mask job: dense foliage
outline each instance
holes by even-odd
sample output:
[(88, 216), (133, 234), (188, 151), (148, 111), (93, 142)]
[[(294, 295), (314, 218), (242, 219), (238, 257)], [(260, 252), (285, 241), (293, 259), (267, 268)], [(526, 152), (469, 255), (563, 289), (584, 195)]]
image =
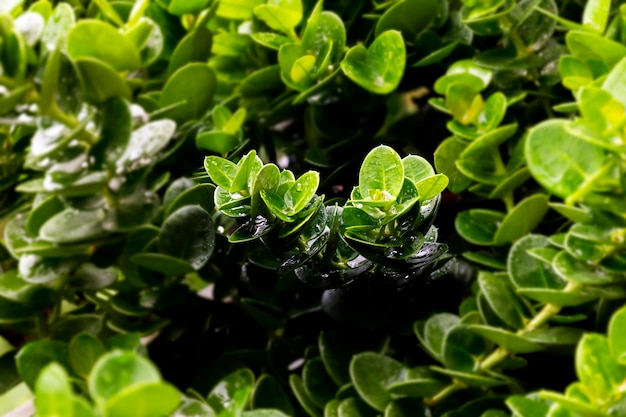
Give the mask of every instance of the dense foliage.
[(0, 3), (0, 319), (0, 414), (34, 396), (37, 417), (297, 416), (588, 417), (626, 416), (626, 7), (609, 0), (335, 0), (67, 0), (5, 0)]

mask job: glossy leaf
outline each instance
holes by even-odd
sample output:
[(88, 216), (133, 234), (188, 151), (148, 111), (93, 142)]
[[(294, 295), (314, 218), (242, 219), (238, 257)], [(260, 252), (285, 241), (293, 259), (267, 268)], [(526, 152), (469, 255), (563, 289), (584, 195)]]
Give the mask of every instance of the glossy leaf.
[(528, 252), (531, 249), (550, 248), (548, 238), (544, 236), (531, 234), (517, 241), (510, 249), (507, 261), (508, 272), (511, 278), (512, 283), (518, 288), (544, 288), (555, 289), (562, 288), (564, 284), (563, 280), (557, 275), (551, 266), (531, 256)]
[(611, 354), (614, 359), (622, 365), (626, 365), (626, 337), (623, 335), (626, 330), (626, 308), (619, 308), (613, 315), (610, 321), (608, 331), (608, 338)]
[(36, 398), (35, 402), (35, 406), (37, 410), (37, 415), (43, 417), (72, 416), (74, 413), (73, 394), (68, 375), (64, 368), (56, 363), (51, 363), (42, 369), (35, 385)]
[(217, 385), (213, 388), (207, 397), (207, 402), (218, 416), (237, 416), (244, 410), (252, 392), (254, 381), (254, 374), (248, 369), (241, 369), (220, 380)]
[(536, 194), (523, 200), (519, 203), (511, 210), (507, 214), (502, 221), (494, 237), (494, 243), (497, 245), (512, 242), (526, 235), (535, 229), (541, 221), (548, 210), (548, 197), (542, 194)]
[(342, 71), (353, 81), (367, 90), (377, 94), (387, 94), (396, 88), (400, 82), (404, 71), (404, 65), (406, 52), (401, 34), (396, 31), (390, 30), (379, 35), (367, 50), (363, 45), (356, 46), (349, 50), (341, 64)]
[(507, 276), (502, 274), (493, 274), (486, 272), (480, 272), (478, 280), (482, 292), (495, 313), (506, 323), (514, 329), (519, 329), (523, 328), (526, 321), (524, 308), (521, 302), (509, 286)]
[(303, 16), (302, 4), (301, 0), (269, 0), (267, 4), (263, 4), (255, 7), (254, 12), (255, 16), (266, 23), (269, 27), (275, 30), (280, 31), (286, 34), (292, 34), (293, 29), (299, 24)]
[(84, 378), (88, 377), (89, 373), (99, 357), (103, 355), (106, 351), (105, 347), (99, 339), (89, 333), (83, 332), (76, 335), (71, 341), (69, 345), (69, 360), (73, 370), (80, 376)]
[(180, 394), (178, 390), (172, 386), (168, 384), (160, 382), (153, 382), (151, 383), (145, 383), (129, 387), (118, 393), (108, 400), (105, 408), (107, 415), (118, 417), (158, 417), (170, 415), (178, 406), (180, 402)]
[(67, 46), (69, 55), (75, 59), (89, 57), (104, 62), (119, 71), (138, 69), (141, 65), (141, 60), (138, 51), (132, 42), (121, 34), (112, 26), (104, 22), (96, 20), (82, 20), (75, 25), (69, 32), (67, 40)]
[(146, 384), (158, 383), (161, 379), (159, 372), (153, 364), (147, 359), (132, 351), (127, 351), (115, 350), (104, 355), (95, 363), (89, 376), (88, 383), (89, 392), (93, 399), (98, 403), (103, 404), (107, 403), (118, 395), (133, 387), (139, 387)]
[(165, 111), (163, 115), (174, 120), (179, 123), (200, 118), (208, 109), (212, 101), (216, 86), (216, 77), (214, 72), (208, 65), (199, 63), (190, 63), (176, 70), (168, 80), (163, 89), (160, 96), (159, 105), (161, 108), (174, 107), (169, 110)]
[(359, 174), (359, 188), (360, 192), (365, 198), (374, 201), (394, 201), (400, 192), (403, 182), (404, 176), (403, 165), (399, 155), (391, 148), (387, 146), (381, 145), (369, 152), (361, 166)]
[(53, 362), (58, 362), (65, 370), (70, 369), (68, 361), (68, 347), (66, 343), (48, 340), (37, 340), (26, 345), (20, 350), (15, 359), (19, 373), (24, 382), (32, 389), (35, 389), (35, 384), (40, 372), (49, 364)]
[(351, 379), (357, 391), (363, 400), (369, 405), (382, 412), (392, 399), (386, 388), (391, 385), (407, 378), (408, 370), (400, 363), (389, 357), (375, 353), (365, 352), (354, 356), (350, 364), (350, 373)]
[(503, 213), (491, 210), (481, 209), (474, 209), (460, 212), (455, 219), (455, 227), (457, 231), (465, 240), (478, 245), (490, 245), (494, 243), (495, 236), (499, 227), (505, 216)]

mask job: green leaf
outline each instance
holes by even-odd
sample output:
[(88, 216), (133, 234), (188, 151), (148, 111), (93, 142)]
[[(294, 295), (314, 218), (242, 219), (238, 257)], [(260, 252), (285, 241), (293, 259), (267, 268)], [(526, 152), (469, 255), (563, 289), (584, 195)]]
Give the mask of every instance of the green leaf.
[(63, 40), (62, 44), (65, 44), (65, 40), (70, 30), (75, 24), (76, 20), (73, 8), (67, 3), (58, 3), (55, 8), (53, 13), (47, 20), (46, 25), (42, 34), (41, 41), (48, 51), (52, 51), (58, 44), (58, 39)]
[(207, 402), (216, 413), (217, 417), (234, 417), (239, 416), (246, 406), (253, 389), (254, 381), (254, 374), (249, 369), (245, 368), (234, 372), (219, 381), (211, 391), (207, 397)]
[(435, 175), (435, 171), (431, 165), (427, 160), (420, 156), (414, 155), (408, 155), (402, 159), (402, 163), (405, 177), (409, 178), (412, 182), (416, 184), (420, 181), (427, 178)]
[(408, 370), (404, 365), (389, 357), (377, 353), (369, 352), (354, 355), (350, 365), (350, 376), (355, 388), (363, 400), (369, 405), (380, 411), (384, 411), (388, 403), (392, 401), (392, 396), (387, 392), (387, 387), (400, 381), (407, 379)]
[(539, 288), (519, 288), (516, 293), (536, 301), (553, 304), (559, 306), (575, 306), (583, 304), (599, 298), (595, 295), (583, 292), (568, 292), (555, 289)]
[(69, 360), (73, 370), (78, 375), (86, 379), (99, 357), (106, 353), (106, 349), (101, 341), (90, 333), (82, 332), (73, 337), (69, 345)]
[(467, 326), (463, 324), (459, 324), (449, 329), (445, 334), (442, 349), (442, 360), (446, 368), (457, 371), (471, 373), (477, 369), (479, 358), (486, 353), (487, 347), (483, 338), (474, 332)]
[(204, 166), (206, 171), (214, 183), (225, 190), (229, 190), (237, 174), (238, 168), (236, 164), (224, 158), (213, 156), (207, 156), (204, 161)]
[(458, 233), (466, 240), (477, 245), (493, 245), (498, 228), (505, 217), (505, 213), (484, 209), (471, 209), (458, 214), (455, 220), (455, 227)]
[(472, 180), (468, 178), (457, 168), (456, 163), (466, 146), (454, 136), (443, 141), (438, 147), (434, 154), (434, 159), (436, 170), (446, 175), (449, 179), (448, 189), (452, 192), (459, 193), (465, 190), (472, 182)]
[(583, 330), (572, 327), (566, 327), (552, 326), (546, 328), (538, 329), (524, 334), (524, 338), (531, 341), (548, 347), (553, 346), (576, 346), (583, 334)]
[(535, 194), (523, 200), (507, 213), (496, 232), (494, 238), (494, 244), (499, 245), (515, 241), (533, 231), (539, 224), (548, 210), (548, 197), (543, 194)]
[(569, 50), (574, 56), (584, 61), (595, 60), (603, 61), (607, 66), (612, 67), (626, 55), (626, 46), (620, 44), (598, 34), (574, 30), (568, 32), (566, 36), (566, 43)]
[(196, 28), (179, 41), (174, 50), (167, 69), (167, 73), (170, 77), (178, 70), (191, 62), (206, 63), (210, 55), (213, 41), (211, 33), (207, 28), (201, 27)]
[(164, 119), (150, 122), (134, 130), (127, 144), (116, 161), (116, 173), (119, 174), (136, 171), (143, 168), (153, 162), (154, 159), (169, 143), (176, 130), (176, 123), (171, 120)]
[(320, 333), (318, 340), (318, 346), (321, 358), (330, 377), (337, 386), (342, 386), (350, 382), (349, 369), (349, 363), (351, 359), (351, 354), (345, 345), (338, 333), (328, 332), (324, 331)]
[(474, 324), (468, 326), (472, 331), (487, 339), (510, 352), (517, 353), (530, 353), (543, 350), (543, 346), (528, 339), (506, 330), (500, 328), (483, 325)]
[(98, 104), (102, 103), (109, 99), (114, 97), (131, 98), (131, 92), (127, 83), (109, 64), (94, 58), (88, 57), (76, 58), (76, 65), (82, 77), (82, 85), (86, 100)]
[(36, 392), (35, 405), (38, 416), (43, 417), (74, 416), (73, 394), (68, 375), (64, 368), (56, 363), (51, 363), (43, 368), (39, 376), (35, 385), (35, 394)]
[(384, 145), (379, 145), (367, 154), (361, 166), (359, 173), (359, 189), (362, 196), (367, 199), (376, 202), (390, 202), (395, 201), (401, 191), (404, 179), (404, 174), (402, 161), (400, 157), (394, 149)]
[(457, 379), (472, 387), (483, 387), (487, 388), (500, 386), (506, 384), (506, 381), (498, 379), (492, 377), (484, 376), (478, 374), (462, 372), (448, 369), (435, 366), (431, 366), (430, 369), (434, 371)]
[(436, 359), (441, 359), (443, 348), (444, 339), (447, 332), (455, 326), (460, 323), (460, 318), (454, 314), (446, 313), (439, 313), (430, 317), (425, 323), (422, 332), (416, 332), (426, 350)]
[(253, 188), (256, 177), (263, 165), (263, 163), (254, 150), (248, 153), (241, 159), (237, 165), (237, 172), (228, 191), (231, 193), (237, 193), (245, 197), (250, 196), (250, 193)]
[(513, 395), (506, 399), (507, 406), (512, 410), (515, 416), (523, 417), (546, 416), (550, 407), (548, 403), (537, 398), (533, 398), (530, 396)]
[(421, 180), (415, 184), (417, 188), (419, 197), (421, 202), (428, 201), (435, 197), (443, 191), (447, 187), (448, 183), (448, 179), (445, 175), (441, 174), (437, 174), (430, 177)]
[(208, 7), (212, 0), (172, 0), (169, 4), (168, 8), (168, 12), (175, 15), (181, 16), (185, 14), (195, 14), (199, 12)]
[(168, 255), (178, 257), (187, 262), (195, 269), (198, 270), (208, 261), (213, 251), (215, 243), (215, 228), (212, 219), (208, 212), (199, 206), (193, 206), (185, 206), (177, 210), (168, 217), (163, 224), (158, 239), (158, 244), (159, 250)]
[(402, 0), (392, 5), (380, 18), (376, 26), (376, 37), (388, 30), (397, 30), (401, 32), (404, 38), (410, 41), (415, 41), (420, 34), (431, 26), (436, 20), (441, 18), (442, 12), (445, 12), (446, 6), (437, 0)]
[(608, 341), (612, 357), (622, 365), (626, 365), (626, 307), (622, 307), (613, 314), (610, 320), (608, 328)]
[(274, 409), (279, 410), (288, 415), (293, 415), (294, 411), (289, 398), (280, 384), (271, 374), (264, 374), (260, 376), (255, 385), (251, 401), (251, 405), (253, 409)]
[[(566, 130), (569, 122), (565, 120), (555, 119), (543, 122), (531, 129), (525, 144), (525, 152), (529, 169), (537, 181), (551, 192), (563, 198), (567, 197), (574, 193), (601, 169), (605, 161), (604, 151), (600, 148), (569, 134)], [(568, 149), (568, 152), (563, 152), (562, 149)]]
[(88, 19), (79, 21), (69, 32), (67, 40), (67, 49), (70, 56), (75, 59), (80, 58), (93, 58), (106, 63), (118, 71), (131, 70), (138, 69), (141, 65), (141, 60), (139, 52), (132, 42), (121, 34), (111, 25), (102, 21)]
[(102, 210), (81, 211), (71, 208), (67, 208), (48, 219), (40, 229), (40, 237), (57, 244), (67, 244), (80, 242), (99, 238), (106, 234), (102, 227), (103, 214)]
[(594, 266), (590, 265), (585, 262), (578, 260), (565, 251), (561, 251), (553, 260), (552, 266), (557, 274), (569, 282), (585, 285), (605, 285), (610, 284), (619, 280), (618, 276), (599, 271)]
[(426, 417), (428, 414), (426, 407), (420, 400), (409, 398), (401, 398), (395, 400), (389, 404), (385, 410), (384, 417)]
[(526, 312), (521, 302), (510, 287), (508, 281), (506, 274), (498, 274), (481, 271), (478, 277), (478, 281), (481, 291), (485, 296), (489, 304), (496, 314), (508, 325), (515, 329), (519, 329), (523, 328), (527, 320), (525, 316)]
[(340, 417), (372, 417), (376, 414), (371, 413), (373, 411), (364, 401), (357, 397), (350, 397), (341, 401), (337, 408), (337, 415)]
[(288, 417), (288, 415), (279, 410), (271, 409), (257, 409), (253, 410), (245, 411), (240, 415), (243, 417)]
[[(626, 106), (626, 83), (620, 75), (626, 71), (626, 59), (621, 59), (615, 66), (604, 81), (602, 85), (602, 89), (607, 91), (617, 100), (623, 105)], [(607, 106), (603, 112), (604, 118), (608, 118), (613, 115), (609, 112), (610, 107)]]
[(302, 379), (296, 374), (291, 374), (289, 377), (289, 383), (291, 390), (301, 406), (306, 412), (310, 417), (322, 417), (322, 413), (310, 396), (303, 383)]
[(252, 33), (251, 36), (254, 41), (264, 46), (275, 50), (279, 50), (281, 46), (293, 42), (290, 38), (275, 33), (267, 32), (260, 32), (256, 33)]
[(576, 353), (576, 370), (579, 380), (585, 387), (587, 393), (598, 402), (610, 397), (626, 379), (626, 366), (621, 365), (616, 362), (611, 355), (608, 339), (603, 335), (589, 333), (584, 335), (578, 345)]
[(550, 248), (550, 244), (547, 237), (540, 235), (533, 235), (532, 234), (524, 237), (516, 242), (510, 249), (507, 261), (508, 272), (512, 282), (516, 288), (536, 288), (557, 289), (562, 288), (565, 284), (558, 274), (556, 274), (552, 267), (530, 255), (528, 251), (532, 249)]
[(166, 219), (170, 214), (183, 207), (189, 205), (197, 205), (199, 206), (208, 212), (212, 211), (214, 207), (214, 197), (215, 187), (211, 184), (198, 184), (179, 194), (166, 208), (164, 215)]
[(180, 393), (176, 388), (169, 384), (158, 382), (145, 383), (129, 387), (125, 389), (108, 399), (105, 409), (106, 415), (114, 417), (161, 417), (169, 415), (177, 408), (180, 402)]
[(15, 358), (18, 370), (22, 379), (31, 389), (35, 389), (35, 383), (42, 369), (52, 362), (56, 362), (63, 366), (66, 370), (71, 368), (68, 362), (68, 344), (62, 342), (47, 340), (38, 340), (26, 344), (19, 352)]
[(114, 350), (100, 357), (93, 367), (88, 380), (88, 387), (91, 397), (99, 404), (103, 405), (107, 403), (117, 395), (133, 387), (160, 382), (161, 378), (159, 371), (149, 360), (135, 352), (131, 351)]
[(228, 19), (241, 20), (248, 20), (252, 18), (253, 14), (253, 9), (264, 2), (263, 0), (221, 0), (218, 7), (217, 14), (220, 17)]
[(308, 171), (297, 179), (295, 183), (288, 188), (284, 195), (285, 206), (287, 210), (287, 215), (292, 216), (302, 211), (314, 196), (319, 185), (319, 173), (315, 171)]
[(216, 87), (217, 80), (214, 72), (208, 65), (201, 63), (190, 63), (179, 68), (168, 80), (162, 90), (159, 101), (159, 105), (162, 109), (167, 107), (177, 105), (171, 109), (164, 112), (162, 116), (170, 118), (179, 123), (200, 118), (208, 109), (212, 102)]
[(326, 403), (330, 401), (334, 398), (337, 387), (328, 374), (321, 359), (319, 358), (314, 358), (307, 361), (304, 367), (302, 375), (303, 384), (313, 401), (318, 407), (323, 409)]
[(378, 94), (387, 94), (396, 89), (402, 79), (406, 58), (406, 52), (402, 35), (397, 31), (386, 31), (377, 37), (367, 50), (362, 44), (350, 49), (341, 63), (341, 67), (346, 76), (359, 85), (369, 91)]
[(295, 27), (299, 24), (303, 16), (303, 9), (301, 0), (268, 0), (267, 4), (262, 4), (255, 7), (253, 11), (255, 16), (267, 24), (271, 28), (291, 36)]

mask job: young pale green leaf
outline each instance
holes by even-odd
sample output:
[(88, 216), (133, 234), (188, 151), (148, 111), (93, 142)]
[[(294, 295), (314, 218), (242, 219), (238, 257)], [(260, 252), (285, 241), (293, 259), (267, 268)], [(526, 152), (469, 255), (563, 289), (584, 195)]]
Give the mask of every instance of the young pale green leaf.
[(430, 177), (422, 179), (415, 184), (418, 192), (420, 201), (424, 202), (430, 200), (442, 192), (447, 186), (449, 182), (448, 178), (442, 174), (437, 174)]
[(610, 67), (614, 65), (623, 58), (626, 53), (626, 46), (598, 34), (582, 31), (573, 30), (568, 32), (566, 36), (566, 43), (569, 50), (574, 56), (584, 61), (593, 60), (598, 60), (603, 62)]
[(35, 386), (35, 391), (36, 395), (35, 402), (38, 417), (57, 417), (61, 416), (68, 417), (74, 417), (74, 412), (73, 393), (67, 372), (62, 366), (56, 363), (51, 363), (43, 368), (37, 379)]
[(133, 43), (127, 38), (121, 34), (111, 25), (102, 21), (86, 19), (79, 22), (69, 31), (67, 42), (67, 47), (69, 55), (74, 59), (87, 57), (96, 59), (106, 63), (118, 71), (138, 69), (141, 65), (141, 60), (139, 52)]
[(207, 402), (218, 416), (238, 416), (245, 408), (251, 395), (254, 383), (254, 374), (248, 368), (243, 368), (230, 374), (220, 380), (207, 396)]
[(380, 145), (368, 153), (361, 166), (359, 174), (359, 189), (362, 196), (366, 199), (376, 202), (388, 202), (395, 201), (402, 188), (404, 177), (404, 170), (402, 160), (395, 150), (388, 146)]
[(412, 182), (416, 184), (420, 181), (429, 177), (435, 175), (435, 171), (429, 162), (425, 159), (420, 156), (414, 155), (408, 155), (402, 159), (403, 168), (405, 177), (409, 178)]
[(171, 109), (165, 111), (163, 117), (171, 118), (179, 123), (200, 118), (208, 109), (212, 102), (216, 87), (217, 82), (215, 73), (209, 66), (203, 63), (191, 63), (183, 66), (174, 72), (165, 85), (161, 93), (159, 101), (159, 105), (162, 109), (173, 106)]
[(257, 156), (256, 151), (253, 150), (248, 153), (241, 159), (237, 165), (237, 172), (228, 191), (233, 194), (237, 193), (245, 197), (249, 197), (253, 188), (257, 175), (263, 166), (262, 160)]
[(180, 403), (180, 393), (175, 387), (169, 384), (161, 382), (151, 382), (132, 386), (125, 389), (108, 399), (105, 408), (107, 416), (116, 417), (157, 417), (168, 416), (177, 408)]
[(162, 380), (159, 371), (149, 360), (135, 352), (131, 351), (114, 350), (100, 357), (93, 367), (88, 380), (88, 387), (91, 397), (98, 403), (104, 405), (118, 394), (123, 392), (135, 386), (141, 386), (145, 384), (158, 383)]
[(408, 369), (404, 365), (389, 357), (377, 353), (369, 352), (365, 352), (353, 356), (350, 366), (350, 376), (355, 388), (363, 400), (369, 405), (380, 411), (384, 411), (388, 403), (392, 401), (392, 396), (387, 392), (387, 387), (393, 384), (407, 379), (408, 373)]
[(223, 18), (237, 20), (248, 20), (252, 18), (254, 8), (265, 2), (262, 0), (220, 0), (216, 15)]
[(284, 201), (289, 215), (292, 216), (302, 211), (311, 200), (315, 194), (319, 185), (319, 173), (315, 171), (308, 171), (295, 181), (284, 194)]
[[(526, 141), (525, 150), (528, 166), (535, 179), (548, 190), (563, 198), (575, 193), (587, 180), (599, 171), (605, 161), (605, 154), (602, 149), (576, 137), (567, 132), (568, 121), (556, 119), (543, 122), (531, 129)], [(567, 152), (562, 151), (567, 148)]]
[(73, 370), (78, 375), (86, 379), (94, 365), (99, 358), (106, 353), (106, 348), (100, 340), (91, 334), (86, 332), (82, 332), (73, 337), (69, 345), (69, 360)]
[(181, 16), (187, 14), (196, 14), (209, 6), (212, 0), (172, 0), (169, 4), (168, 8), (168, 12), (175, 15)]
[(579, 379), (588, 394), (599, 403), (614, 394), (619, 388), (626, 378), (626, 366), (618, 364), (611, 355), (608, 339), (604, 335), (588, 333), (584, 335), (578, 345), (576, 352), (576, 371)]
[(516, 417), (535, 417), (546, 416), (550, 407), (548, 403), (537, 398), (532, 398), (529, 396), (513, 395), (506, 400), (506, 404)]
[(548, 197), (543, 194), (535, 194), (523, 200), (519, 203), (511, 210), (507, 214), (502, 221), (494, 236), (494, 244), (499, 245), (512, 242), (526, 235), (535, 229), (548, 211)]
[(612, 357), (623, 366), (626, 366), (626, 307), (622, 307), (612, 315), (608, 328), (608, 337), (609, 345)]
[(350, 49), (341, 63), (341, 68), (348, 78), (367, 90), (377, 94), (387, 94), (396, 89), (402, 79), (406, 58), (406, 51), (402, 35), (397, 31), (390, 30), (383, 33), (377, 37), (367, 50), (362, 44)]
[(611, 8), (611, 0), (589, 0), (585, 6), (585, 7), (582, 19), (582, 24), (587, 27), (588, 27), (601, 34), (605, 31)]
[(254, 15), (258, 18), (263, 21), (271, 28), (284, 33), (293, 37), (293, 29), (301, 22), (303, 15), (303, 8), (301, 0), (268, 0), (267, 4), (263, 4), (259, 5), (254, 8)]
[(446, 106), (456, 121), (465, 126), (465, 125), (474, 124), (479, 115), (483, 112), (484, 106), (484, 102), (481, 94), (477, 93), (472, 87), (462, 83), (454, 83), (446, 89)]
[(180, 208), (171, 214), (163, 223), (158, 239), (158, 244), (159, 250), (165, 254), (177, 257), (189, 263), (194, 269), (199, 270), (209, 259), (213, 251), (215, 243), (215, 228), (213, 222), (209, 213), (199, 206), (193, 205), (189, 205)]
[(289, 38), (275, 33), (267, 32), (259, 32), (251, 34), (252, 39), (259, 44), (271, 49), (278, 50), (284, 45), (293, 41)]
[(229, 190), (237, 174), (238, 169), (236, 164), (224, 158), (213, 156), (207, 156), (204, 162), (204, 166), (206, 171), (214, 183), (225, 190)]

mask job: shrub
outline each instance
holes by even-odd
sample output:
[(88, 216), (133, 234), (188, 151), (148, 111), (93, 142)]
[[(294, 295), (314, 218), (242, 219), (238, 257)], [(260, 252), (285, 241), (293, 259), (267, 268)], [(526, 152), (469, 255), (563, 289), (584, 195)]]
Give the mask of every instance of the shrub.
[(0, 250), (0, 410), (10, 410), (32, 391), (38, 416), (146, 416), (342, 417), (393, 416), (497, 417), (626, 416), (626, 191), (626, 68), (626, 8), (606, 0), (557, 2), (553, 0), (395, 0), (390, 2), (271, 0), (95, 0), (47, 1), (7, 0), (0, 5), (0, 226), (4, 236)]

